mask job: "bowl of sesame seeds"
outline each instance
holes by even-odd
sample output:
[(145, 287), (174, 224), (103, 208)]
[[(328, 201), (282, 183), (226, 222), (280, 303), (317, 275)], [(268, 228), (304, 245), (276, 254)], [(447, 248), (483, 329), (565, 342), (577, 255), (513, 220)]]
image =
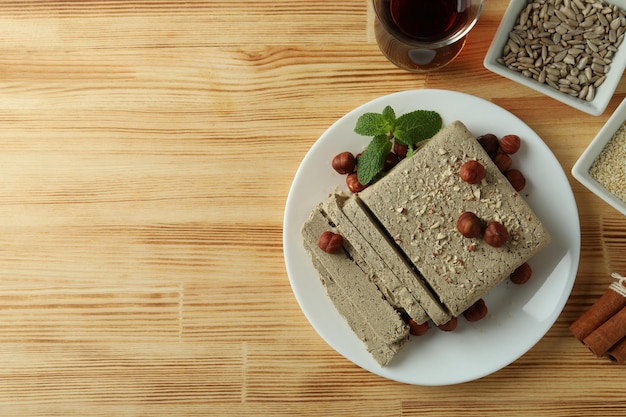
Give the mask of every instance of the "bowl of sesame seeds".
[(491, 71), (586, 113), (597, 116), (604, 112), (615, 91), (626, 67), (626, 46), (621, 47), (626, 31), (626, 0), (511, 0), (507, 8), (484, 60), (484, 66)]
[(626, 99), (624, 99), (579, 158), (572, 169), (572, 175), (583, 185), (607, 203), (626, 216)]

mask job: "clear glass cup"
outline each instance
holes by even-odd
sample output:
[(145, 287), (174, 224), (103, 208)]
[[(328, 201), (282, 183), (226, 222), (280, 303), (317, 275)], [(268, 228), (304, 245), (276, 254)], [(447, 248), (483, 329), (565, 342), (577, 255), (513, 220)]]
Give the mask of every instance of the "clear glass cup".
[(463, 50), (468, 34), (478, 20), (484, 0), (372, 0), (376, 16), (375, 23), (376, 40), (381, 51), (392, 63), (403, 69), (414, 72), (425, 72), (435, 70), (449, 64)]

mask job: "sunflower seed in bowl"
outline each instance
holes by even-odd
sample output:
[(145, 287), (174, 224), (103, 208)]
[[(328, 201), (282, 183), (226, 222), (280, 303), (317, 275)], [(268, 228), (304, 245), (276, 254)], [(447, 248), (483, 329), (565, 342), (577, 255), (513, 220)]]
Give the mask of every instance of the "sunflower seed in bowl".
[(487, 69), (524, 85), (589, 114), (598, 115), (604, 112), (620, 80), (626, 65), (626, 48), (620, 48), (626, 34), (626, 0), (511, 0), (494, 39), (485, 58), (484, 64)]

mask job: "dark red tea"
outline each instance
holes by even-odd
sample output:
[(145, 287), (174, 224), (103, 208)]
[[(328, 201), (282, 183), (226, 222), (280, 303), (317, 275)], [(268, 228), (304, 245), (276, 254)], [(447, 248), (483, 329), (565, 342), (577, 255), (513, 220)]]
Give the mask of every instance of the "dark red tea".
[(380, 49), (389, 60), (401, 68), (416, 72), (424, 72), (436, 69), (448, 64), (459, 54), (465, 43), (467, 34), (476, 21), (482, 7), (483, 0), (371, 0), (376, 14), (375, 27), (376, 40)]
[(457, 4), (464, 2), (461, 0), (390, 0), (390, 9), (391, 17), (397, 29), (409, 37), (421, 40), (431, 40), (440, 39), (453, 30), (463, 19), (462, 13), (458, 12)]

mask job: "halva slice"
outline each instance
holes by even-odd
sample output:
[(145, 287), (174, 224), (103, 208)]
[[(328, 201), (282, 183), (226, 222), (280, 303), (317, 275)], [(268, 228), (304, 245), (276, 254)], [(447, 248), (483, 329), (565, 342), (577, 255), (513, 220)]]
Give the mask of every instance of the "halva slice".
[[(343, 212), (342, 207), (347, 197), (343, 195), (332, 194), (322, 207), (326, 215), (335, 226), (338, 232), (343, 238), (348, 247), (347, 250), (350, 255), (361, 268), (368, 273), (388, 301), (392, 306), (405, 312), (415, 321), (420, 324), (428, 321), (429, 317), (420, 304), (419, 300), (407, 286), (403, 279), (399, 278), (388, 264), (394, 260), (391, 256), (384, 259), (379, 254)], [(402, 267), (401, 276), (407, 273), (406, 269)]]
[(432, 292), (429, 286), (396, 246), (394, 242), (390, 241), (387, 234), (379, 228), (375, 222), (361, 206), (356, 194), (349, 199), (345, 201), (342, 208), (345, 214), (358, 229), (380, 256), (384, 259), (387, 265), (419, 302), (422, 307), (435, 324), (444, 324), (452, 317), (447, 309), (441, 305), (437, 295)]
[(397, 311), (393, 308), (367, 274), (343, 251), (333, 254), (326, 253), (318, 247), (319, 238), (324, 231), (336, 231), (333, 224), (328, 221), (319, 205), (311, 213), (302, 229), (305, 247), (309, 253), (316, 268), (320, 274), (320, 279), (326, 288), (327, 294), (339, 312), (346, 320), (353, 331), (364, 343), (367, 350), (381, 366), (387, 365), (396, 354), (408, 340), (410, 330)]

